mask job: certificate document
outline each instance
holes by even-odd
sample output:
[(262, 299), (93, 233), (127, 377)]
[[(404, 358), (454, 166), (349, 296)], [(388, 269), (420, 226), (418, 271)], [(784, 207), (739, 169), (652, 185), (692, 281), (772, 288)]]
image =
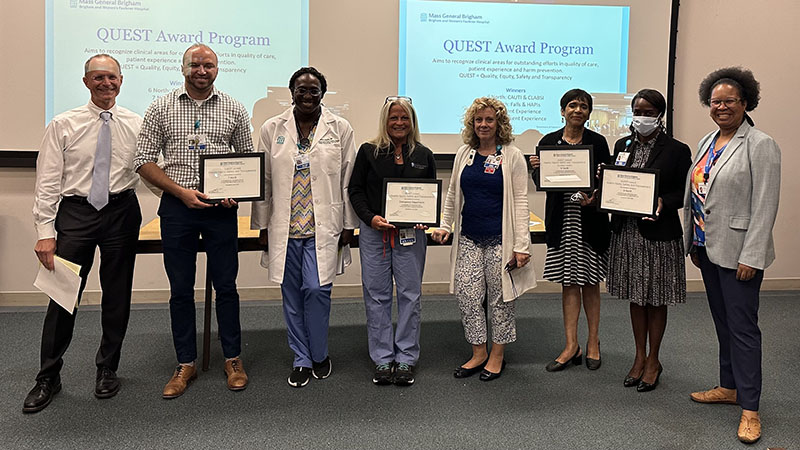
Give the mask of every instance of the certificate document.
[(209, 201), (215, 203), (227, 198), (231, 198), (237, 201), (250, 201), (263, 200), (265, 183), (263, 172), (265, 153), (254, 152), (252, 153), (233, 153), (217, 155), (200, 155), (200, 181), (199, 190), (209, 196)]
[(605, 212), (638, 216), (654, 216), (657, 208), (659, 170), (655, 169), (638, 169), (619, 166), (611, 166), (603, 165), (601, 172), (601, 184), (599, 209)]
[(442, 181), (434, 179), (390, 178), (384, 179), (383, 192), (383, 216), (388, 222), (397, 226), (412, 226), (419, 224), (438, 227), (440, 222)]
[(537, 191), (590, 191), (594, 188), (595, 170), (593, 159), (593, 145), (576, 145), (574, 146), (537, 146), (536, 152), (540, 162), (539, 170), (535, 172)]

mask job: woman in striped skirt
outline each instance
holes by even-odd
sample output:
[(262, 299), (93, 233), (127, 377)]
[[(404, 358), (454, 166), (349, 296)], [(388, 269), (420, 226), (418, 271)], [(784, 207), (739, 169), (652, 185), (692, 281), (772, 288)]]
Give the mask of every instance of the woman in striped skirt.
[[(566, 342), (561, 354), (545, 367), (550, 372), (564, 370), (570, 363), (581, 365), (583, 353), (578, 343), (577, 328), (582, 304), (587, 318), (588, 334), (586, 349), (586, 365), (591, 370), (597, 370), (601, 364), (599, 341), (600, 294), (599, 284), (606, 275), (608, 261), (607, 254), (610, 238), (608, 215), (597, 211), (595, 205), (595, 192), (547, 192), (545, 217), (547, 252), (544, 271), (544, 279), (562, 284), (562, 304)], [(584, 127), (592, 109), (592, 96), (582, 89), (572, 89), (562, 96), (560, 104), (565, 127), (546, 135), (540, 140), (539, 145), (593, 145), (594, 164), (610, 163), (610, 154), (607, 142), (603, 136)], [(529, 160), (534, 170), (534, 181), (539, 165), (539, 158), (533, 155)]]

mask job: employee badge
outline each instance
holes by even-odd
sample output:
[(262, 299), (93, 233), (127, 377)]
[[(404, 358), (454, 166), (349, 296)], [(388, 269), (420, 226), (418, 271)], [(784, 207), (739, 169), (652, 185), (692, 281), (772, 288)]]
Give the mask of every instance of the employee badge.
[(625, 166), (630, 155), (630, 152), (620, 152), (617, 156), (617, 158), (615, 162), (615, 166)]
[(703, 195), (703, 196), (707, 195), (708, 189), (708, 184), (705, 182), (700, 182), (702, 183), (698, 183), (698, 187), (697, 188), (698, 194)]
[(401, 228), (399, 231), (399, 241), (402, 246), (408, 246), (413, 245), (416, 241), (416, 230), (413, 228)]
[(308, 169), (310, 166), (310, 159), (308, 153), (298, 153), (295, 157), (296, 170)]

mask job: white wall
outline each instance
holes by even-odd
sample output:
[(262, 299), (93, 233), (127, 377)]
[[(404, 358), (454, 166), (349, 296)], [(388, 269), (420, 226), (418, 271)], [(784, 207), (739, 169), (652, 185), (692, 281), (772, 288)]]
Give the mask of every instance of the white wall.
[[(752, 115), (757, 126), (774, 137), (783, 149), (782, 200), (775, 231), (777, 260), (766, 273), (767, 286), (800, 288), (800, 240), (795, 238), (795, 228), (800, 219), (796, 199), (800, 181), (788, 168), (800, 166), (800, 157), (793, 150), (791, 135), (795, 119), (792, 107), (800, 103), (796, 82), (800, 67), (800, 33), (795, 22), (800, 15), (800, 3), (792, 0), (685, 0), (681, 2), (676, 66), (675, 113), (675, 137), (693, 147), (699, 138), (714, 127), (706, 108), (701, 106), (697, 97), (697, 84), (707, 73), (722, 66), (743, 65), (753, 70), (762, 87), (762, 103)], [(44, 296), (36, 294), (31, 284), (38, 264), (32, 250), (35, 240), (31, 216), (34, 169), (4, 169), (0, 170), (0, 306), (12, 303), (22, 293), (27, 302), (45, 302)], [(0, 49), (5, 66), (0, 73), (0, 120), (2, 133), (13, 133), (17, 110), (33, 92), (39, 92), (44, 84), (43, 55), (25, 49), (43, 47), (43, 38), (35, 33), (23, 46), (15, 36), (23, 35), (23, 30), (43, 21), (43, 6), (38, 2), (4, 3), (0, 21)], [(376, 2), (350, 0), (338, 2), (312, 1), (311, 40), (326, 33), (343, 32), (342, 27), (357, 29), (364, 37), (387, 25), (387, 19), (355, 25), (345, 20), (352, 11), (367, 15)], [(166, 300), (167, 282), (160, 255), (143, 255), (138, 257), (134, 286), (136, 298), (142, 300)], [(356, 68), (351, 83), (362, 83), (373, 61), (365, 61), (362, 52), (336, 52), (336, 39), (311, 49), (310, 62), (321, 68), (346, 66)], [(258, 264), (258, 254), (250, 253), (240, 255), (239, 286), (252, 295), (261, 295), (264, 291), (249, 289), (267, 286), (266, 273)], [(425, 276), (425, 282), (442, 282), (447, 279), (449, 248), (430, 247)], [(141, 187), (139, 193), (145, 223), (155, 217), (157, 198)], [(360, 278), (357, 257), (353, 268), (337, 281), (338, 285), (357, 285)], [(374, 124), (355, 124), (357, 141), (369, 139), (374, 132)], [(531, 208), (540, 215), (543, 211), (544, 195), (535, 193), (531, 187)], [(539, 274), (543, 266), (544, 247), (539, 245), (533, 260)], [(20, 148), (38, 146), (38, 138), (20, 136)], [(335, 3), (337, 7), (325, 14), (315, 14), (313, 8)], [(376, 56), (377, 61), (396, 59), (396, 49)], [(99, 289), (95, 271), (86, 287), (90, 291)], [(198, 287), (202, 287), (204, 259), (199, 258)], [(690, 265), (686, 273), (690, 280), (699, 280), (699, 273)], [(76, 90), (83, 88), (76, 79)], [(376, 89), (368, 83), (365, 89)], [(241, 214), (249, 213), (246, 206)], [(390, 82), (376, 82), (381, 86)]]

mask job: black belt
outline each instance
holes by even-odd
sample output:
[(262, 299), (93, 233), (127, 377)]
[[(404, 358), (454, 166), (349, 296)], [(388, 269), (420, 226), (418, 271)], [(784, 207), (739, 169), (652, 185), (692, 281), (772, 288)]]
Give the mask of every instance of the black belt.
[[(109, 204), (125, 199), (131, 196), (135, 195), (135, 189), (129, 189), (116, 194), (110, 194), (108, 200)], [(65, 196), (61, 201), (67, 201), (76, 203), (80, 204), (89, 205), (88, 198), (81, 196)]]

